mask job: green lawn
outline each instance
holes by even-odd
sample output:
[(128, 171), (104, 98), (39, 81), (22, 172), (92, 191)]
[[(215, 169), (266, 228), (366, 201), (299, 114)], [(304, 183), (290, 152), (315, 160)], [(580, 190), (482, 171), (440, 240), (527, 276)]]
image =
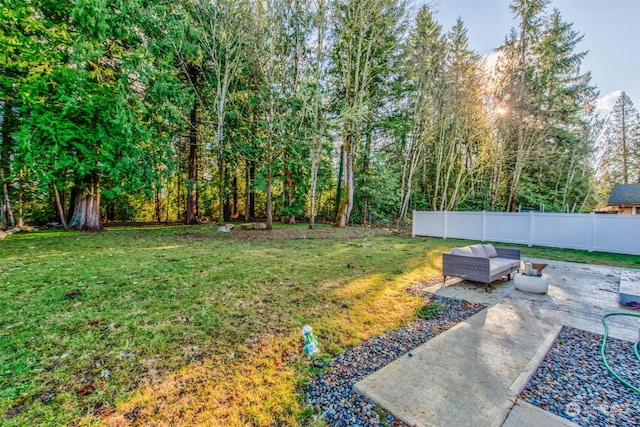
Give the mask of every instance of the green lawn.
[[(182, 424), (237, 425), (309, 425), (311, 416), (301, 399), (300, 387), (313, 371), (302, 354), (301, 326), (312, 324), (325, 358), (335, 355), (367, 338), (411, 321), (424, 302), (403, 292), (407, 285), (440, 276), (441, 253), (466, 241), (417, 238), (364, 229), (337, 230), (326, 226), (311, 234), (303, 227), (281, 227), (274, 232), (244, 231), (222, 234), (214, 226), (113, 228), (103, 233), (43, 232), (15, 235), (0, 242), (0, 425), (12, 426), (102, 423), (106, 425)], [(539, 248), (523, 248), (523, 256), (640, 268), (640, 257)]]

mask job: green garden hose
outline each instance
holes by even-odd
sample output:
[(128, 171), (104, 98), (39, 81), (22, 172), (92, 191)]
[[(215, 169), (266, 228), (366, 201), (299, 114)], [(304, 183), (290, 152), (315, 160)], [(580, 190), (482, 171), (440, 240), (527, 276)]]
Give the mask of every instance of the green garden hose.
[[(605, 332), (603, 337), (601, 346), (600, 351), (601, 358), (604, 365), (607, 369), (615, 378), (626, 386), (630, 388), (635, 392), (640, 393), (640, 388), (633, 385), (615, 373), (608, 363), (605, 356), (605, 351), (606, 341), (608, 337), (608, 327), (606, 321), (607, 318), (611, 316), (623, 316), (636, 317), (640, 318), (640, 314), (628, 313), (610, 313), (605, 315), (601, 318), (604, 328)], [(633, 350), (636, 357), (640, 362), (640, 354), (639, 350), (640, 340), (640, 335), (638, 339), (633, 345)]]

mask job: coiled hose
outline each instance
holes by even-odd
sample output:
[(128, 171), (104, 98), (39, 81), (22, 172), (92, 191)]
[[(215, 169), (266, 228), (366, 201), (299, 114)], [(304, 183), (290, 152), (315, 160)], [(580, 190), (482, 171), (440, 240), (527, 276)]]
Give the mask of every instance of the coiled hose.
[[(606, 321), (607, 317), (618, 316), (622, 316), (635, 317), (640, 318), (640, 314), (615, 312), (617, 313), (608, 313), (600, 318), (604, 326), (604, 330), (605, 332), (603, 337), (601, 346), (600, 351), (601, 358), (604, 365), (611, 374), (619, 381), (634, 391), (640, 394), (640, 388), (633, 385), (618, 375), (609, 365), (606, 359), (605, 354), (606, 341), (609, 333), (608, 328)], [(633, 351), (639, 362), (640, 360), (640, 354), (639, 350), (640, 342), (640, 335), (638, 339), (633, 345)]]

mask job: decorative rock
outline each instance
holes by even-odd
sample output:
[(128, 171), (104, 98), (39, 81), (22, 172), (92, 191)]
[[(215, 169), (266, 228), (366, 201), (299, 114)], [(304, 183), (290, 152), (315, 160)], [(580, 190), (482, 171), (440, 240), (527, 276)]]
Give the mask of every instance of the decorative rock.
[(255, 223), (245, 223), (241, 224), (241, 228), (244, 230), (266, 230), (266, 224), (264, 223), (259, 223), (253, 222)]
[(423, 282), (406, 290), (413, 295), (430, 298), (444, 307), (434, 318), (417, 320), (402, 328), (387, 332), (368, 340), (338, 356), (327, 367), (326, 371), (314, 379), (304, 390), (304, 394), (309, 404), (321, 412), (327, 425), (334, 426), (356, 425), (361, 426), (407, 426), (391, 414), (386, 414), (386, 421), (372, 402), (352, 389), (353, 384), (411, 350), (484, 308), (482, 304), (474, 304), (428, 294), (424, 290), (430, 283)]
[(233, 230), (235, 227), (235, 225), (230, 223), (226, 224), (225, 223), (225, 227), (229, 230)]
[[(549, 351), (521, 394), (521, 399), (552, 413), (582, 425), (597, 426), (623, 426), (640, 425), (640, 394), (634, 392), (613, 377), (604, 366), (600, 357), (601, 335), (564, 326), (555, 343)], [(633, 343), (609, 337), (606, 348), (607, 361), (616, 373), (637, 386), (640, 375), (640, 366), (632, 350)]]
[(0, 230), (0, 239), (4, 239), (8, 234), (8, 233), (2, 230)]
[(225, 225), (218, 227), (218, 232), (223, 232), (227, 233), (231, 231), (232, 230), (228, 229)]

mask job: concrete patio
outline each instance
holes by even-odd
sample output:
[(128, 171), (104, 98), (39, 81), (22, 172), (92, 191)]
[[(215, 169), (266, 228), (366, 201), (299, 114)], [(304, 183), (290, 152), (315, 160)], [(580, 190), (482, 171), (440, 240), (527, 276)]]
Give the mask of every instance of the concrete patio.
[[(534, 406), (518, 401), (517, 397), (553, 343), (563, 325), (603, 334), (601, 316), (611, 312), (637, 312), (620, 305), (618, 292), (621, 275), (638, 275), (638, 271), (602, 266), (550, 261), (544, 261), (550, 265), (543, 271), (550, 281), (548, 294), (530, 294), (516, 290), (512, 281), (495, 281), (489, 293), (485, 293), (482, 286), (453, 279), (442, 285), (434, 285), (428, 291), (447, 297), (489, 304), (488, 308), (417, 348), (359, 382), (353, 388), (367, 396), (411, 426), (566, 426), (575, 424)], [(610, 336), (631, 341), (638, 339), (639, 322), (614, 317), (609, 323)]]

